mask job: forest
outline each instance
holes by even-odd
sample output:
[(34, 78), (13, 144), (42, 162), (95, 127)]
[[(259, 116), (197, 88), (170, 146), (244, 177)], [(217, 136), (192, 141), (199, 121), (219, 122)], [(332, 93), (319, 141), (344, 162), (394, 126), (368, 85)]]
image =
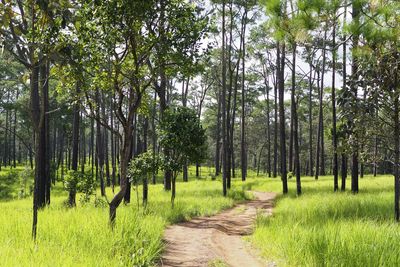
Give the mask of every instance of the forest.
[(400, 2), (396, 0), (0, 0), (0, 266), (314, 266), (400, 266)]

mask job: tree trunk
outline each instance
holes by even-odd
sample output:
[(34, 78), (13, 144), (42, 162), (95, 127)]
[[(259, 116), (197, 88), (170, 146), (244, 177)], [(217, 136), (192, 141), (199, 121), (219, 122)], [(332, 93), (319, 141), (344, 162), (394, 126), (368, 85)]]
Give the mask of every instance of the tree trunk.
[(323, 52), (322, 65), (321, 76), (320, 97), (320, 121), (321, 119), (320, 132), (321, 150), (320, 154), (321, 158), (320, 174), (324, 176), (325, 174), (326, 176), (325, 165), (325, 152), (324, 131), (324, 124), (323, 105), (324, 85), (325, 68), (326, 62), (326, 47), (327, 31), (326, 29), (324, 35), (323, 48)]
[(309, 66), (310, 70), (309, 77), (309, 105), (308, 109), (309, 113), (308, 115), (309, 123), (309, 175), (312, 176), (314, 175), (314, 169), (313, 165), (314, 161), (313, 154), (313, 113), (312, 115), (313, 109), (312, 101), (313, 99), (313, 92), (312, 69), (313, 71), (312, 62), (313, 56), (311, 52), (311, 50), (309, 54), (310, 59)]
[(222, 175), (223, 185), (223, 195), (226, 196), (227, 194), (227, 174), (228, 170), (227, 161), (227, 151), (226, 128), (226, 73), (226, 67), (225, 44), (225, 38), (226, 34), (225, 25), (225, 0), (223, 0), (222, 5), (222, 59), (221, 57), (222, 63), (222, 85), (221, 100), (222, 126), (222, 167), (223, 171)]
[(171, 196), (171, 200), (172, 210), (174, 207), (174, 202), (176, 194), (176, 175), (174, 172), (172, 179), (172, 187)]
[(218, 104), (217, 117), (217, 121), (216, 140), (216, 144), (215, 149), (216, 147), (215, 154), (215, 176), (218, 176), (220, 173), (220, 137), (221, 129), (220, 125), (221, 121), (221, 108), (222, 98), (221, 93), (222, 89), (218, 90)]
[(265, 67), (264, 79), (266, 94), (267, 101), (266, 105), (267, 111), (267, 170), (268, 176), (270, 179), (271, 175), (271, 136), (270, 117), (270, 101), (269, 94), (270, 90), (267, 78), (266, 68)]
[(246, 48), (245, 43), (246, 27), (247, 13), (247, 9), (245, 10), (243, 30), (242, 39), (243, 37), (242, 46), (242, 81), (241, 102), (242, 115), (241, 122), (241, 167), (242, 181), (246, 181), (247, 169), (247, 154), (246, 147), (245, 126), (245, 116), (246, 112), (245, 107), (245, 96), (246, 98), (245, 91), (245, 64)]
[(399, 109), (399, 98), (396, 94), (394, 101), (394, 114), (393, 118), (394, 122), (394, 147), (395, 153), (394, 151), (395, 156), (394, 161), (394, 177), (395, 195), (394, 199), (395, 219), (397, 222), (400, 221), (400, 210), (399, 206), (400, 194), (400, 174), (399, 170), (400, 158), (400, 132)]
[(293, 125), (294, 159), (295, 170), (297, 195), (301, 195), (302, 192), (301, 187), (301, 179), (300, 174), (301, 170), (300, 163), (300, 155), (298, 127), (298, 119), (296, 101), (296, 97), (295, 93), (296, 87), (296, 71), (295, 73), (296, 67), (296, 45), (294, 42), (293, 46), (293, 50), (292, 65), (293, 63), (292, 72), (292, 80), (291, 101), (291, 105), (292, 109), (291, 112)]
[[(155, 91), (154, 96), (154, 103), (152, 113), (152, 120), (151, 124), (152, 130), (152, 146), (153, 158), (155, 158), (156, 152), (157, 137), (156, 132), (155, 119), (157, 112), (156, 114), (157, 105), (156, 101), (157, 99), (157, 95)], [(155, 184), (156, 184), (156, 174), (155, 170), (152, 174), (152, 183)]]
[[(359, 188), (358, 187), (358, 166), (359, 162), (358, 159), (358, 141), (356, 135), (354, 139), (354, 144), (352, 156), (352, 180), (351, 189), (353, 193), (358, 193)], [(352, 78), (354, 81), (358, 79), (358, 64), (355, 50), (358, 45), (359, 39), (358, 34), (354, 34), (352, 38)], [(352, 3), (352, 21), (359, 21), (359, 11), (357, 7), (357, 3)], [(357, 106), (357, 101), (358, 103), (357, 96), (358, 92), (356, 84), (351, 87), (352, 93), (355, 97), (354, 101), (354, 105)], [(353, 136), (357, 134), (353, 132)]]
[[(97, 121), (96, 124), (96, 139), (97, 159), (100, 185), (101, 193), (102, 196), (105, 196), (105, 192), (104, 173), (104, 145), (103, 140), (104, 142), (103, 136), (102, 127), (99, 121)], [(96, 99), (97, 105), (96, 110), (97, 116), (100, 116), (100, 111), (101, 101), (100, 92), (98, 88), (96, 88)]]
[[(342, 55), (343, 67), (343, 73), (342, 82), (343, 82), (342, 86), (342, 90), (346, 90), (347, 70), (347, 50), (346, 39), (346, 35), (342, 35), (343, 43), (343, 48), (342, 52), (343, 56)], [(344, 153), (342, 153), (341, 158), (342, 158), (341, 177), (341, 191), (345, 192), (346, 188), (347, 168), (347, 155)], [(347, 5), (345, 5), (343, 23), (346, 23), (347, 13)], [(345, 0), (345, 4), (346, 4), (347, 1)]]
[(115, 223), (116, 213), (117, 208), (125, 197), (128, 186), (127, 172), (131, 150), (132, 142), (132, 129), (131, 125), (124, 127), (123, 141), (120, 148), (120, 165), (119, 163), (120, 171), (120, 191), (116, 194), (112, 200), (109, 205), (109, 209), (110, 213), (109, 212), (110, 225), (113, 227)]
[(335, 40), (336, 34), (336, 21), (333, 22), (332, 43), (332, 62), (333, 60), (332, 67), (332, 87), (331, 91), (332, 109), (332, 133), (333, 155), (333, 166), (334, 186), (334, 190), (335, 192), (339, 190), (338, 181), (338, 159), (337, 148), (336, 119), (336, 91), (335, 87), (336, 57), (336, 47), (335, 49), (336, 44)]
[(273, 169), (273, 177), (276, 178), (277, 176), (278, 154), (278, 104), (278, 90), (279, 70), (279, 63), (280, 65), (279, 59), (280, 55), (279, 44), (277, 46), (277, 59), (276, 66), (277, 64), (276, 72), (276, 76), (274, 84), (274, 148)]
[[(282, 46), (282, 50), (280, 54), (279, 77), (278, 79), (279, 83), (279, 110), (280, 130), (280, 134), (281, 156), (280, 154), (281, 162), (281, 176), (283, 188), (283, 193), (286, 194), (288, 193), (287, 177), (286, 154), (286, 147), (285, 118), (284, 95), (284, 77), (285, 55), (285, 44), (284, 41), (281, 45)], [(279, 44), (278, 44), (278, 50), (279, 48)]]
[(317, 135), (316, 154), (315, 174), (315, 180), (318, 180), (319, 175), (320, 171), (320, 156), (321, 150), (320, 152), (321, 146), (321, 134), (322, 112), (322, 95), (319, 81), (320, 77), (320, 72), (317, 68), (317, 83), (319, 102), (319, 113), (318, 126)]
[[(72, 140), (72, 157), (71, 168), (75, 173), (78, 169), (78, 158), (79, 140), (80, 118), (80, 105), (79, 101), (75, 100), (77, 101), (74, 103), (73, 112), (73, 119)], [(76, 206), (76, 188), (71, 188), (69, 192), (68, 204), (72, 207)], [(76, 93), (78, 97), (80, 93), (80, 86), (79, 82), (77, 82), (76, 87)]]

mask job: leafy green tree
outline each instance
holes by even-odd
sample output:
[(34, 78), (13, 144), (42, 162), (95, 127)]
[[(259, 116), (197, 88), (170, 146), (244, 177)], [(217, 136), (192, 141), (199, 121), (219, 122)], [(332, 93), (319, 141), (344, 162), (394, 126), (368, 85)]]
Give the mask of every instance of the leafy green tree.
[(205, 130), (201, 126), (200, 121), (195, 111), (186, 107), (170, 108), (164, 115), (164, 117), (160, 124), (159, 133), (159, 137), (160, 143), (164, 148), (168, 149), (169, 153), (164, 155), (163, 166), (164, 170), (168, 170), (172, 172), (172, 179), (171, 202), (173, 208), (176, 191), (176, 177), (186, 163), (191, 163), (200, 162), (205, 158), (206, 142)]
[[(138, 185), (141, 179), (143, 184), (143, 196), (142, 198), (144, 208), (147, 206), (148, 198), (148, 182), (150, 175), (156, 172), (159, 168), (161, 162), (159, 156), (155, 154), (150, 150), (143, 153), (131, 160), (128, 171), (128, 175), (130, 180), (132, 184)], [(136, 190), (136, 191), (138, 195), (138, 190)]]

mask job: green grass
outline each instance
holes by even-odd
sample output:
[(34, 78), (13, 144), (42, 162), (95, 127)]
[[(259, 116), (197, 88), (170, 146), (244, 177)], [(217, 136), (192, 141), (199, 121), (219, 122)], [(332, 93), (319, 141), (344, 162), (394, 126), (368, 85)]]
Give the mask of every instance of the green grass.
[[(93, 203), (71, 209), (65, 208), (63, 202), (67, 199), (67, 195), (61, 188), (61, 184), (57, 185), (52, 192), (51, 206), (39, 212), (38, 235), (37, 244), (33, 243), (31, 238), (32, 198), (0, 202), (0, 252), (1, 266), (151, 266), (156, 262), (163, 247), (162, 238), (163, 231), (167, 225), (185, 220), (197, 215), (210, 215), (232, 206), (237, 202), (243, 201), (246, 197), (240, 187), (231, 191), (228, 198), (222, 197), (222, 186), (220, 181), (212, 181), (208, 179), (196, 180), (192, 176), (189, 183), (177, 183), (177, 194), (175, 202), (175, 208), (171, 210), (170, 197), (170, 192), (164, 192), (161, 185), (150, 186), (148, 207), (145, 212), (142, 207), (137, 208), (136, 199), (136, 193), (132, 190), (132, 203), (126, 206), (122, 205), (117, 211), (117, 220), (115, 228), (112, 232), (108, 225), (108, 208), (95, 208)], [(113, 194), (108, 190), (109, 199)]]
[[(251, 190), (281, 192), (282, 186), (280, 178), (255, 177), (254, 173), (249, 170), (249, 179), (244, 183), (235, 179), (228, 199), (221, 196), (222, 185), (219, 179), (211, 181), (213, 169), (202, 167), (202, 179), (194, 179), (194, 168), (190, 168), (190, 183), (177, 182), (177, 195), (175, 209), (171, 209), (169, 192), (164, 192), (161, 185), (151, 185), (149, 189), (149, 204), (146, 211), (137, 208), (135, 191), (132, 191), (132, 203), (126, 206), (122, 205), (117, 212), (117, 223), (114, 232), (108, 226), (108, 208), (94, 207), (93, 203), (83, 206), (78, 203), (78, 208), (66, 209), (62, 203), (68, 198), (60, 183), (52, 190), (51, 206), (39, 213), (38, 240), (35, 245), (31, 239), (32, 198), (18, 199), (18, 192), (20, 188), (20, 178), (11, 182), (7, 180), (8, 170), (0, 172), (0, 183), (9, 188), (6, 198), (0, 198), (0, 266), (153, 266), (163, 249), (162, 234), (167, 225), (189, 219), (194, 216), (214, 214), (247, 198), (244, 191)], [(360, 180), (360, 192), (357, 196), (347, 192), (333, 192), (333, 178), (328, 176), (316, 181), (310, 177), (302, 177), (303, 194), (300, 198), (295, 195), (295, 179), (288, 180), (290, 193), (286, 196), (278, 195), (273, 217), (257, 216), (255, 234), (247, 238), (260, 249), (263, 256), (281, 266), (400, 266), (400, 227), (393, 221), (393, 176), (366, 177)], [(216, 266), (223, 266), (222, 262), (216, 261), (209, 264)], [(113, 194), (108, 190), (109, 199)]]
[[(249, 239), (258, 247), (266, 258), (275, 262), (280, 266), (400, 266), (400, 226), (394, 222), (393, 195), (393, 176), (366, 177), (360, 180), (360, 194), (354, 195), (349, 192), (333, 192), (333, 177), (321, 177), (317, 182), (311, 177), (302, 178), (303, 194), (300, 198), (295, 196), (295, 180), (289, 180), (290, 195), (286, 196), (279, 195), (272, 217), (258, 216), (256, 224), (256, 231)], [(281, 192), (281, 183), (279, 179), (270, 179), (266, 182), (262, 182), (258, 179), (248, 182), (247, 186), (257, 190)]]

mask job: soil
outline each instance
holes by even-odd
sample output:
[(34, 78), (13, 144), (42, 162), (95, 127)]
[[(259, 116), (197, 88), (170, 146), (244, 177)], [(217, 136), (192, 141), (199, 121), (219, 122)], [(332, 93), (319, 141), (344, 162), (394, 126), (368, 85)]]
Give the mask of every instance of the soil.
[(160, 261), (159, 266), (180, 266), (184, 267), (207, 266), (259, 267), (264, 266), (274, 266), (274, 264), (260, 258), (256, 249), (250, 247), (249, 243), (243, 240), (243, 236), (249, 235), (253, 232), (254, 221), (258, 213), (261, 212), (267, 215), (271, 215), (275, 197), (274, 193), (257, 192), (251, 191), (254, 195), (255, 199), (238, 205), (233, 208), (224, 211), (216, 215), (208, 217), (198, 217), (186, 222), (170, 226), (165, 231), (164, 239), (166, 244), (164, 252)]

